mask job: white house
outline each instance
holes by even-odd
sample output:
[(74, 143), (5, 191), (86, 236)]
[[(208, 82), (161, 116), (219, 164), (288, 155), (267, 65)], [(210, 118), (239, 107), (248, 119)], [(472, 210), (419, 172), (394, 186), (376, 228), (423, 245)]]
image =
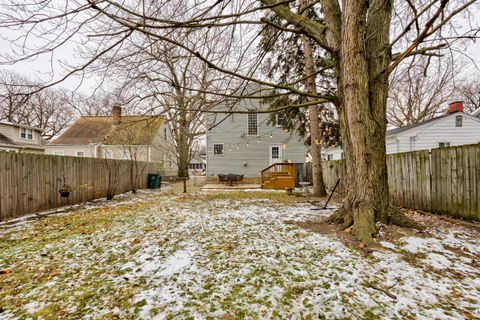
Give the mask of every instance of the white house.
[[(463, 105), (460, 103), (451, 103), (449, 107), (447, 114), (419, 123), (399, 128), (388, 130), (386, 136), (386, 150), (387, 154), (424, 150), (436, 148), (480, 143), (480, 108), (470, 115), (463, 112)], [(343, 159), (343, 153), (341, 147), (327, 148), (322, 151), (322, 155), (325, 160), (338, 160)]]

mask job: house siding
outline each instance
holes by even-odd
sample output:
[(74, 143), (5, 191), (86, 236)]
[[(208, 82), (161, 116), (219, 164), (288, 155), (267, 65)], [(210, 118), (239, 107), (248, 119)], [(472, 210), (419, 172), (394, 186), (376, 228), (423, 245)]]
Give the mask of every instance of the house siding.
[[(215, 176), (219, 174), (226, 174), (231, 173), (238, 174), (242, 174), (246, 177), (258, 177), (261, 171), (269, 166), (270, 146), (272, 144), (285, 145), (282, 149), (282, 161), (288, 160), (294, 163), (305, 163), (306, 153), (306, 148), (302, 139), (294, 132), (286, 132), (280, 127), (267, 124), (270, 116), (269, 114), (258, 114), (258, 135), (254, 136), (248, 136), (248, 114), (235, 114), (231, 115), (226, 118), (227, 114), (220, 113), (207, 116), (207, 125), (210, 126), (226, 119), (212, 129), (207, 132), (207, 176)], [(262, 110), (258, 100), (250, 99), (245, 99), (238, 103), (236, 110)], [(213, 144), (224, 144), (224, 155), (214, 155)], [(221, 107), (217, 110), (222, 110)]]
[(13, 128), (14, 127), (10, 125), (0, 124), (0, 134), (2, 134), (6, 137), (12, 140), (16, 140), (13, 137), (14, 133)]
[[(11, 140), (14, 145), (6, 145), (2, 146), (1, 150), (31, 153), (44, 153), (44, 147), (42, 144), (41, 130), (31, 127), (21, 125), (17, 124), (7, 123), (0, 123), (0, 134)], [(31, 130), (32, 130), (33, 140), (24, 139), (20, 138), (20, 128), (24, 127)]]
[[(387, 154), (393, 153), (415, 151), (435, 148), (439, 148), (439, 142), (449, 142), (451, 146), (456, 146), (468, 144), (480, 143), (480, 119), (465, 114), (455, 113), (449, 116), (430, 123), (407, 130), (387, 138)], [(463, 116), (462, 127), (456, 127), (455, 123), (455, 119), (457, 115)]]
[[(161, 125), (154, 139), (153, 145), (132, 146), (132, 150), (136, 155), (137, 160), (145, 162), (159, 163), (160, 164), (153, 169), (164, 176), (171, 177), (177, 176), (177, 167), (174, 161), (171, 161), (171, 155), (164, 158), (164, 154), (171, 152), (172, 145), (167, 142), (172, 140), (169, 129), (167, 132), (167, 141), (165, 141), (164, 134), (164, 124)], [(125, 147), (120, 145), (105, 145), (101, 144), (95, 145), (60, 145), (52, 144), (46, 146), (45, 151), (48, 154), (53, 155), (57, 152), (62, 151), (65, 156), (77, 156), (77, 151), (83, 151), (86, 157), (90, 157), (94, 158), (103, 157), (104, 152), (107, 151), (111, 152), (112, 158), (115, 159), (124, 159), (124, 153)]]
[[(455, 146), (480, 143), (480, 119), (464, 113), (454, 113), (446, 117), (400, 132), (396, 134), (387, 134), (386, 141), (386, 153), (390, 154), (422, 150), (428, 150), (439, 147), (439, 142), (448, 142), (451, 146)], [(340, 160), (342, 150), (340, 147), (323, 149), (322, 155), (326, 160), (327, 154), (333, 154), (333, 160)], [(456, 116), (462, 115), (462, 127), (456, 127)]]

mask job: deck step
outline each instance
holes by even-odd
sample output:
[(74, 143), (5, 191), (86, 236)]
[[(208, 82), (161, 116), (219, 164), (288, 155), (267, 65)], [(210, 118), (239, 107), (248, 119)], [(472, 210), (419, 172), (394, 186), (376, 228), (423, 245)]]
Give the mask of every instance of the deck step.
[(293, 189), (295, 185), (295, 178), (293, 177), (288, 176), (284, 177), (275, 177), (268, 180), (263, 183), (262, 186), (263, 189)]

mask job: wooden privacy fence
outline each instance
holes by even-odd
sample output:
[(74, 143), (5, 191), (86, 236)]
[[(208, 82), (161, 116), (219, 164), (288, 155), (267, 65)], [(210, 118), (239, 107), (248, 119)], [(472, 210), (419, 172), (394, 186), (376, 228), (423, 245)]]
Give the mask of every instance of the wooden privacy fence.
[[(466, 219), (480, 221), (480, 144), (445, 148), (432, 149), (430, 153), (428, 150), (387, 155), (388, 184), (391, 198), (394, 203), (402, 207), (435, 212)], [(327, 188), (332, 188), (339, 177), (344, 182), (345, 170), (344, 161), (325, 161), (322, 166), (324, 179)]]
[[(138, 189), (147, 187), (147, 173), (150, 169), (148, 164), (144, 162), (136, 162), (125, 160), (101, 159), (44, 155), (39, 154), (11, 153), (0, 152), (0, 220), (4, 220), (35, 212), (67, 205), (75, 204), (104, 197), (106, 197), (108, 192), (115, 194), (126, 192), (132, 189), (132, 173)], [(68, 198), (62, 198), (59, 193), (59, 189), (63, 186), (64, 182), (74, 188)]]

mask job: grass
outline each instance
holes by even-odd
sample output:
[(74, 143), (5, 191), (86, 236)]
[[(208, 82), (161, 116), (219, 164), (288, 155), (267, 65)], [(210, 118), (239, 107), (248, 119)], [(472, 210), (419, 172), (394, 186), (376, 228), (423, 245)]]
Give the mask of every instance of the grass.
[[(68, 215), (48, 217), (0, 231), (0, 269), (9, 269), (13, 272), (0, 275), (0, 318), (11, 319), (136, 319), (157, 316), (161, 319), (219, 318), (242, 319), (270, 318), (327, 319), (413, 317), (420, 314), (428, 318), (432, 309), (440, 308), (443, 315), (459, 316), (464, 310), (475, 314), (479, 304), (480, 288), (470, 281), (473, 275), (458, 269), (463, 278), (451, 279), (445, 273), (428, 271), (431, 266), (425, 264), (426, 253), (404, 253), (401, 248), (391, 253), (366, 258), (329, 236), (320, 235), (283, 221), (290, 219), (310, 219), (313, 215), (329, 213), (313, 211), (305, 204), (298, 203), (299, 198), (278, 192), (177, 193), (176, 189), (158, 194), (133, 196), (131, 200), (140, 197), (139, 201), (128, 203), (113, 202), (103, 207), (75, 211)], [(388, 297), (365, 286), (367, 282), (389, 285), (397, 274), (405, 278), (393, 288), (396, 295), (405, 297), (409, 304), (396, 306)], [(169, 261), (181, 252), (188, 260), (182, 268), (168, 271)], [(450, 291), (437, 290), (437, 283), (454, 288), (462, 299), (450, 296)], [(417, 310), (407, 307), (415, 302)], [(404, 260), (403, 255), (409, 255), (413, 258)]]

